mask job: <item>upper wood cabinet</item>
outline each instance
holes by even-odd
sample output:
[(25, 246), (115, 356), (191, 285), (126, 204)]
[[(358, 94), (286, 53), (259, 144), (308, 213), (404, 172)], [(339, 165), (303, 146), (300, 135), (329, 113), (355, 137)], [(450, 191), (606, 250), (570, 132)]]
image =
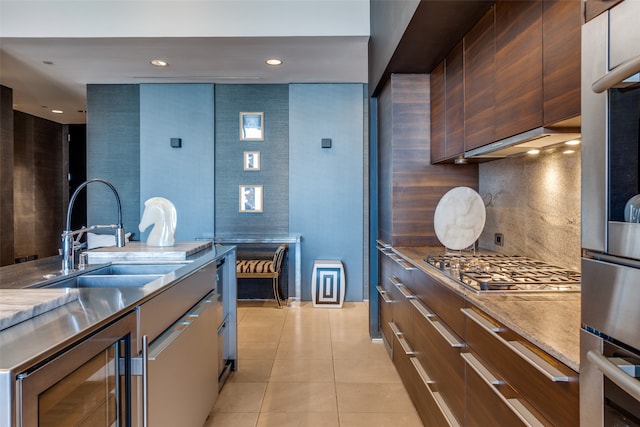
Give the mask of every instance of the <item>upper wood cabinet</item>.
[(448, 159), (462, 155), (464, 151), (464, 83), (463, 78), (464, 74), (463, 61), (463, 43), (461, 40), (447, 56), (445, 64), (445, 74), (446, 124), (446, 144), (445, 154)]
[(543, 124), (546, 126), (580, 115), (581, 65), (581, 47), (582, 5), (580, 1), (552, 0), (543, 1), (543, 89), (544, 93)]
[(495, 141), (495, 28), (495, 6), (493, 6), (475, 25), (464, 38), (464, 115), (465, 149), (467, 150), (479, 147)]
[(444, 61), (437, 65), (431, 73), (430, 84), (430, 103), (431, 125), (431, 151), (430, 155), (432, 164), (446, 159), (446, 120), (445, 116), (446, 112), (445, 90), (445, 63)]
[[(500, 0), (473, 26), (463, 39), (463, 89), (462, 93), (464, 112), (462, 121), (464, 152), (540, 127), (553, 125), (580, 115), (580, 81), (582, 6), (582, 0), (528, 0), (516, 1)], [(445, 115), (435, 103), (431, 112), (439, 114), (433, 131), (438, 133), (433, 143), (446, 142), (445, 146), (433, 149), (439, 156), (432, 157), (432, 163), (452, 158), (448, 146), (450, 140), (459, 141), (459, 121), (451, 122), (450, 113), (456, 109), (451, 103), (460, 98), (450, 96), (448, 79), (453, 78), (447, 70), (448, 63), (456, 58), (460, 44), (448, 56), (443, 69), (437, 69), (441, 74), (433, 82), (439, 84), (443, 79), (447, 90), (435, 89), (445, 102)], [(445, 120), (444, 125), (437, 120)]]
[(495, 81), (496, 85), (495, 96), (495, 139), (499, 140), (541, 126), (543, 121), (542, 107), (543, 103), (542, 48), (542, 1), (501, 1), (496, 3), (496, 30)]
[(431, 162), (434, 163), (455, 158), (464, 154), (464, 91), (463, 42), (461, 41), (449, 54), (444, 61), (437, 66), (431, 74)]
[(624, 0), (585, 0), (585, 20), (588, 21), (599, 15)]

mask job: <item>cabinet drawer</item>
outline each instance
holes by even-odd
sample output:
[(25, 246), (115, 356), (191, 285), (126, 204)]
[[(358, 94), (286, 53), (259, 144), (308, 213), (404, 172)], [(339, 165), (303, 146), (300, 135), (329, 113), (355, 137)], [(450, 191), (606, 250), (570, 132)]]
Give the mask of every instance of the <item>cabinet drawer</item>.
[(460, 355), (460, 351), (465, 348), (464, 342), (435, 316), (423, 303), (417, 300), (412, 300), (412, 305), (414, 321), (413, 337), (410, 341), (414, 349), (415, 356), (429, 377), (433, 381), (432, 388), (440, 393), (451, 410), (452, 414), (460, 421), (464, 420), (464, 393), (465, 381), (464, 377), (465, 367), (464, 362)]
[(393, 300), (393, 322), (398, 325), (399, 329), (408, 337), (412, 337), (413, 333), (413, 326), (412, 307), (410, 301), (416, 297), (413, 294), (405, 284), (404, 282), (394, 275), (388, 279), (391, 286), (387, 287), (391, 290), (386, 294), (390, 295)]
[(392, 301), (385, 290), (381, 286), (377, 286), (378, 298), (379, 328), (382, 336), (386, 341), (389, 346), (391, 346), (393, 342), (392, 337), (392, 332), (389, 325), (393, 320), (393, 308)]
[(448, 289), (443, 285), (426, 273), (419, 270), (415, 272), (414, 279), (410, 287), (411, 291), (443, 321), (456, 334), (461, 337), (464, 336), (464, 331), (465, 319), (460, 309), (466, 306), (464, 299)]
[(510, 386), (500, 379), (495, 377), (487, 368), (482, 360), (471, 353), (462, 353), (462, 357), (467, 366), (466, 370), (467, 392), (467, 410), (466, 425), (472, 427), (476, 426), (483, 427), (491, 425), (500, 426), (539, 426), (543, 425), (517, 397), (516, 393)]
[[(460, 426), (453, 416), (439, 393), (432, 390), (430, 386), (431, 380), (424, 371), (418, 360), (410, 354), (412, 351), (393, 351), (393, 362), (412, 401), (422, 421), (425, 426)], [(394, 335), (394, 349), (403, 348), (398, 336)]]
[(578, 374), (563, 364), (531, 344), (515, 333), (477, 309), (468, 308), (462, 310), (467, 319), (466, 330), (466, 340), (469, 347), (487, 363), (487, 368), (504, 379), (513, 389), (534, 407), (553, 425), (571, 426), (579, 424), (579, 415)]

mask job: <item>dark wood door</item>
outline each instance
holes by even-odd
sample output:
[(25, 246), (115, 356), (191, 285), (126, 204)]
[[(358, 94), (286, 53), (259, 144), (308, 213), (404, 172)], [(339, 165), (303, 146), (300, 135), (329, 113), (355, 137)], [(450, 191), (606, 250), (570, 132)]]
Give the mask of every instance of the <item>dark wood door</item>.
[(581, 0), (548, 0), (543, 2), (543, 80), (544, 102), (544, 126), (550, 125), (560, 121), (580, 115), (581, 65), (581, 48), (582, 4)]
[(624, 0), (585, 0), (585, 18), (587, 22), (592, 19)]
[(505, 1), (496, 3), (496, 56), (495, 61), (496, 71), (495, 75), (496, 91), (495, 95), (496, 131), (495, 139), (499, 140), (541, 126), (543, 120), (542, 113), (542, 1)]
[(445, 66), (445, 79), (446, 119), (445, 123), (446, 135), (445, 156), (449, 159), (463, 154), (464, 150), (464, 82), (463, 78), (464, 74), (463, 61), (463, 41), (460, 41), (447, 56)]
[(464, 39), (464, 102), (465, 116), (464, 120), (465, 150), (473, 149), (495, 141), (495, 58), (495, 5), (478, 21)]
[(445, 64), (443, 60), (431, 73), (430, 82), (430, 91), (431, 133), (431, 163), (435, 163), (444, 160), (446, 156), (446, 138), (445, 127), (446, 123), (445, 116)]

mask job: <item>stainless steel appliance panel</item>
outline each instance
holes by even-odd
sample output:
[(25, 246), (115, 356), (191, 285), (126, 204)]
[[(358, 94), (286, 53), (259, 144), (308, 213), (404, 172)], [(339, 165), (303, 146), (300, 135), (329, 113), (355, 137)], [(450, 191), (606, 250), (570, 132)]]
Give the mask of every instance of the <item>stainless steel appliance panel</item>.
[(199, 426), (204, 423), (215, 401), (218, 392), (217, 345), (217, 328), (215, 324), (216, 294), (212, 293), (162, 335), (149, 347), (148, 376), (148, 412), (149, 426)]
[(97, 426), (130, 425), (131, 404), (130, 387), (131, 376), (126, 369), (120, 370), (120, 359), (127, 361), (131, 360), (131, 351), (136, 329), (135, 315), (129, 314), (61, 354), (45, 364), (34, 368), (17, 376), (17, 408), (19, 412), (15, 420), (16, 424), (23, 427), (34, 427), (42, 425), (86, 425)]
[(580, 377), (581, 397), (581, 426), (615, 426), (636, 427), (640, 426), (640, 352), (630, 349), (604, 338), (583, 330), (581, 334), (581, 367)]
[(607, 201), (606, 197), (607, 179), (607, 147), (606, 143), (607, 131), (606, 121), (607, 103), (607, 93), (594, 93), (591, 84), (607, 72), (608, 32), (608, 16), (605, 12), (582, 26), (581, 107), (582, 118), (581, 122), (582, 136), (581, 157), (582, 229), (581, 239), (583, 248), (604, 252), (606, 243), (606, 211)]
[[(584, 427), (598, 427), (603, 425), (604, 416), (603, 407), (604, 397), (603, 378), (601, 373), (592, 363), (580, 363), (580, 425)], [(602, 349), (603, 343), (602, 339), (581, 329), (580, 334), (580, 361), (587, 361), (587, 352), (594, 351), (602, 353)]]
[(621, 265), (583, 258), (582, 263), (582, 277), (581, 316), (583, 324), (634, 348), (640, 349), (640, 310), (638, 309), (640, 300), (640, 269)]
[(637, 0), (626, 0), (616, 6), (610, 10), (610, 61), (609, 68), (612, 69), (631, 58), (640, 57), (640, 31), (629, 31), (630, 29), (637, 28), (640, 15), (640, 2)]

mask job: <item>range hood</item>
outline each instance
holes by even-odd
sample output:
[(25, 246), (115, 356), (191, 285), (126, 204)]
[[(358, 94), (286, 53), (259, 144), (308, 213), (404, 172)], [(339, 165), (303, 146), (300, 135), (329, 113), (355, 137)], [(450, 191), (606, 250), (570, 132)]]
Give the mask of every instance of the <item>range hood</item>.
[(533, 149), (537, 149), (541, 150), (564, 143), (571, 140), (579, 139), (581, 136), (579, 127), (555, 127), (551, 128), (541, 127), (511, 137), (500, 140), (472, 150), (467, 151), (463, 154), (465, 159), (494, 159), (501, 158), (523, 154)]

